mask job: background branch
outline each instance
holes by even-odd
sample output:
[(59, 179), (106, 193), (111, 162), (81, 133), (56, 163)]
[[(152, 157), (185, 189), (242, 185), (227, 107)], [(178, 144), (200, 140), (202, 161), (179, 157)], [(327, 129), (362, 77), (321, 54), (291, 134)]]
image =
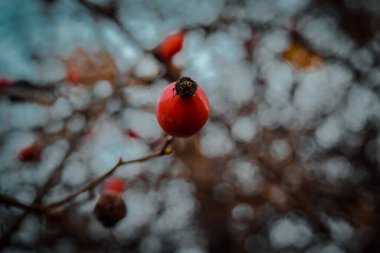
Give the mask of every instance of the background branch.
[(122, 158), (119, 158), (118, 162), (108, 171), (104, 174), (94, 179), (83, 186), (78, 190), (62, 198), (62, 199), (46, 205), (43, 209), (47, 210), (59, 207), (69, 202), (73, 199), (80, 194), (88, 191), (94, 188), (110, 176), (121, 166), (133, 163), (143, 162), (161, 156), (169, 154), (172, 152), (171, 148), (169, 147), (173, 140), (173, 137), (167, 136), (165, 142), (163, 146), (160, 150), (143, 157), (127, 161), (123, 161)]
[(43, 212), (59, 207), (68, 203), (80, 194), (91, 190), (97, 186), (106, 179), (110, 176), (121, 166), (129, 164), (147, 161), (151, 159), (169, 154), (173, 151), (170, 146), (174, 139), (173, 137), (167, 135), (165, 142), (160, 150), (154, 152), (148, 155), (132, 160), (124, 161), (120, 157), (118, 161), (112, 168), (102, 175), (92, 180), (77, 190), (71, 193), (59, 200), (53, 202), (49, 204), (41, 205), (36, 205), (35, 203), (29, 204), (25, 204), (14, 198), (10, 196), (0, 193), (0, 202), (1, 204), (13, 206), (22, 209), (29, 211)]

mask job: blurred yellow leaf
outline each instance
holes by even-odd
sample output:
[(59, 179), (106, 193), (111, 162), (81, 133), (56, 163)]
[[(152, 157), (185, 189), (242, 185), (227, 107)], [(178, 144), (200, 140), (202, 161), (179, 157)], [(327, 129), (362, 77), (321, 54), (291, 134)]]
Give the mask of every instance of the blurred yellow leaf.
[(86, 85), (92, 85), (96, 82), (100, 80), (108, 80), (112, 84), (115, 80), (116, 75), (117, 71), (116, 65), (110, 53), (104, 50), (93, 53), (91, 52), (87, 52), (85, 49), (79, 48), (73, 52), (71, 56), (65, 59), (62, 59), (67, 71), (66, 79), (70, 82), (75, 83), (80, 83)]
[(299, 70), (306, 70), (317, 69), (321, 67), (323, 63), (322, 57), (314, 50), (309, 47), (304, 43), (300, 41), (291, 41), (285, 50), (281, 53), (280, 57), (293, 65), (293, 67)]

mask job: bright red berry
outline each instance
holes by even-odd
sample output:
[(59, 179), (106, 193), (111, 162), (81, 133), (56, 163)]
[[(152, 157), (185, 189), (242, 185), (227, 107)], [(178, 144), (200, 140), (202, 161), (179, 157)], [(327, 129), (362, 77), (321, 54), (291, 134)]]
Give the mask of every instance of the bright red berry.
[(166, 60), (171, 60), (172, 57), (182, 49), (183, 44), (185, 37), (185, 33), (181, 31), (167, 36), (161, 44), (159, 48), (159, 54)]
[(123, 218), (124, 218), (127, 212), (127, 208), (122, 198), (121, 194), (116, 193), (107, 191), (102, 193), (99, 198), (94, 208), (93, 212), (96, 218), (101, 222), (104, 227), (113, 227)]
[(156, 114), (158, 122), (165, 132), (176, 137), (188, 137), (196, 133), (203, 127), (207, 120), (209, 115), (209, 104), (207, 96), (201, 87), (189, 77), (181, 77), (179, 80), (168, 85), (162, 92), (157, 105)]
[(68, 68), (66, 72), (66, 80), (69, 82), (74, 84), (79, 83), (81, 76), (80, 78), (80, 74), (77, 69), (72, 68)]
[(102, 190), (102, 192), (112, 191), (118, 193), (123, 193), (126, 189), (126, 184), (124, 179), (117, 177), (110, 177), (112, 178), (108, 178), (103, 185)]
[(42, 148), (41, 145), (37, 144), (38, 143), (34, 143), (21, 149), (18, 154), (18, 159), (21, 161), (26, 162), (30, 162), (39, 161), (41, 157)]

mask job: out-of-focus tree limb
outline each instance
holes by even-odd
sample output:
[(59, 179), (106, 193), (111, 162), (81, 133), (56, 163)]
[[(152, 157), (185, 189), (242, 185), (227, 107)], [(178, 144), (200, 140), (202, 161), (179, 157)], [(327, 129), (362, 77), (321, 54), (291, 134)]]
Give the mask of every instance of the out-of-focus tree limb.
[(161, 149), (146, 156), (139, 158), (127, 161), (123, 161), (122, 158), (119, 158), (118, 162), (108, 171), (104, 174), (96, 178), (84, 185), (76, 191), (62, 198), (62, 199), (46, 205), (43, 209), (52, 209), (63, 205), (70, 202), (73, 199), (80, 194), (88, 191), (93, 189), (110, 176), (121, 166), (133, 163), (143, 162), (157, 157), (166, 155), (171, 153), (172, 149), (170, 147), (171, 142), (172, 144), (173, 138), (169, 136), (166, 139), (166, 141)]
[(43, 212), (59, 207), (68, 203), (80, 194), (91, 190), (97, 186), (107, 178), (110, 176), (121, 166), (129, 164), (142, 162), (150, 160), (154, 158), (170, 154), (172, 153), (172, 149), (170, 146), (173, 141), (173, 137), (169, 136), (165, 138), (166, 140), (161, 149), (145, 156), (135, 159), (125, 161), (120, 158), (116, 164), (109, 170), (104, 174), (92, 180), (84, 185), (76, 191), (71, 193), (59, 200), (55, 201), (51, 203), (39, 205), (33, 203), (31, 204), (22, 203), (22, 202), (10, 196), (0, 193), (0, 204), (8, 205), (22, 209), (34, 212)]
[(29, 204), (24, 203), (20, 201), (15, 198), (5, 194), (1, 193), (0, 194), (0, 204), (16, 207), (20, 209), (22, 209), (32, 211), (41, 211), (41, 207), (37, 205)]

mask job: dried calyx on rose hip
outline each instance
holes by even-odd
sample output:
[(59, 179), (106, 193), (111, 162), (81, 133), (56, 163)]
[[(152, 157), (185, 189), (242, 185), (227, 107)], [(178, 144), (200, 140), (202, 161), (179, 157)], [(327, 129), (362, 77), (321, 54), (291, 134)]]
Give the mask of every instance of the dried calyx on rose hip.
[(117, 177), (111, 177), (103, 184), (99, 198), (96, 204), (93, 212), (96, 218), (101, 222), (104, 227), (113, 227), (123, 218), (124, 218), (127, 212), (127, 208), (122, 197), (123, 192), (126, 190), (126, 184), (124, 179)]
[(204, 125), (207, 121), (209, 114), (209, 104), (207, 96), (199, 84), (198, 84), (189, 77), (182, 77), (177, 81), (170, 84), (163, 90), (157, 104), (156, 113), (157, 120), (162, 128), (166, 133), (175, 137), (188, 137), (198, 132)]

